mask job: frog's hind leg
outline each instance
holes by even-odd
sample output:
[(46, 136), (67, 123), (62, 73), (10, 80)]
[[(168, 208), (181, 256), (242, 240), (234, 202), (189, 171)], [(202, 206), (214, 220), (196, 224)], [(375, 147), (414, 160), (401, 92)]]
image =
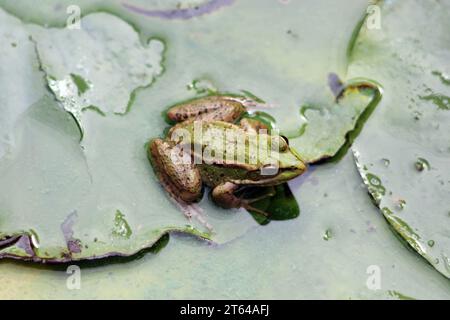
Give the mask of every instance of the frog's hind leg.
[(203, 194), (201, 175), (197, 168), (193, 164), (190, 157), (186, 157), (182, 152), (178, 150), (176, 145), (171, 142), (160, 139), (155, 139), (150, 142), (149, 151), (149, 157), (156, 174), (160, 182), (164, 188), (175, 200), (182, 201), (189, 204), (200, 200)]
[(169, 194), (171, 200), (183, 213), (189, 219), (194, 218), (198, 221), (210, 231), (214, 231), (212, 227), (203, 216), (202, 209), (195, 203), (203, 197), (203, 191), (200, 173), (196, 167), (191, 162), (187, 162), (177, 150), (172, 142), (159, 139), (155, 139), (151, 141), (149, 148), (149, 156), (156, 174), (161, 184)]
[(197, 99), (191, 101), (179, 104), (172, 107), (168, 110), (167, 115), (170, 120), (176, 122), (193, 121), (197, 120), (208, 121), (224, 121), (233, 123), (239, 119), (246, 111), (244, 104), (232, 97), (224, 96), (210, 96)]
[(244, 208), (252, 211), (267, 217), (268, 213), (256, 208), (251, 206), (251, 203), (258, 201), (265, 198), (271, 195), (265, 194), (258, 197), (251, 199), (245, 199), (241, 197), (236, 196), (235, 192), (241, 187), (236, 184), (230, 182), (226, 182), (215, 187), (212, 191), (212, 197), (216, 204), (226, 209), (233, 208)]

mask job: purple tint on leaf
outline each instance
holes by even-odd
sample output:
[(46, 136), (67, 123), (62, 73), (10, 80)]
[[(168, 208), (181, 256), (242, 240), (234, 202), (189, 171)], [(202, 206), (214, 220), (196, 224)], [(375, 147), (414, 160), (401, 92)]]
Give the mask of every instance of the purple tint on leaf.
[(64, 221), (61, 225), (61, 229), (63, 233), (65, 240), (66, 241), (68, 250), (72, 253), (80, 253), (81, 251), (80, 241), (79, 240), (74, 238), (73, 235), (74, 234), (73, 230), (73, 226), (76, 220), (77, 216), (77, 215), (76, 211), (73, 211)]
[(151, 10), (142, 8), (126, 3), (122, 3), (122, 6), (129, 10), (134, 12), (140, 14), (151, 17), (157, 17), (170, 20), (174, 19), (178, 19), (187, 20), (195, 17), (214, 12), (223, 7), (231, 5), (236, 0), (212, 0), (205, 3), (192, 8), (181, 9), (157, 10)]
[(75, 253), (80, 253), (81, 251), (81, 247), (79, 241), (80, 240), (75, 239), (73, 240), (71, 240), (67, 241), (67, 246), (70, 252)]
[(61, 229), (63, 233), (64, 237), (66, 241), (70, 240), (73, 236), (73, 226), (77, 217), (77, 213), (76, 211), (72, 211), (74, 212), (70, 213), (61, 225)]
[(28, 255), (32, 256), (36, 255), (35, 254), (31, 241), (30, 236), (26, 234), (25, 234), (20, 237), (20, 239), (16, 242), (15, 246), (24, 250)]
[(328, 76), (328, 84), (335, 97), (339, 97), (339, 96), (342, 92), (344, 90), (344, 86), (338, 75), (334, 73), (330, 73)]

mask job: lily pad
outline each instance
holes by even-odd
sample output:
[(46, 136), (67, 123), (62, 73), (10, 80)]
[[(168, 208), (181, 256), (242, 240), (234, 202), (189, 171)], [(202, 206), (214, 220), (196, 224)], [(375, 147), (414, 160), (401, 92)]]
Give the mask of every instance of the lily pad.
[(386, 1), (382, 7), (381, 15), (383, 20), (381, 29), (362, 28), (355, 45), (349, 70), (349, 76), (363, 75), (375, 78), (383, 84), (386, 94), (367, 126), (354, 145), (354, 152), (359, 171), (374, 201), (393, 228), (417, 252), (446, 277), (450, 277), (450, 204), (448, 200), (450, 192), (450, 112), (447, 107), (450, 88), (448, 81), (450, 54), (450, 39), (447, 32), (450, 27), (450, 6), (448, 2), (401, 1)]
[[(270, 192), (271, 196), (263, 199), (252, 204), (255, 207), (267, 213), (267, 216), (263, 216), (259, 213), (250, 211), (256, 221), (262, 225), (266, 225), (273, 220), (280, 221), (294, 219), (300, 215), (300, 210), (299, 205), (288, 185), (289, 184), (284, 184), (271, 188), (267, 188), (270, 190), (262, 190), (262, 192)], [(256, 196), (254, 193), (252, 196)]]
[(304, 120), (296, 132), (289, 132), (285, 133), (290, 140), (290, 144), (298, 150), (304, 160), (308, 163), (313, 163), (336, 156), (340, 150), (343, 155), (354, 139), (360, 132), (364, 123), (372, 112), (380, 100), (382, 94), (381, 87), (373, 81), (356, 79), (350, 81), (345, 85), (340, 82), (336, 75), (330, 74), (329, 80), (331, 89), (336, 97), (330, 97), (329, 103), (319, 104), (312, 104), (306, 103), (301, 107), (299, 112)]
[[(442, 299), (450, 296), (448, 281), (399, 242), (367, 196), (355, 167), (350, 153), (340, 161), (311, 166), (306, 174), (289, 184), (293, 194), (300, 204), (302, 211), (300, 218), (282, 222), (274, 221), (264, 227), (257, 227), (230, 243), (219, 247), (184, 235), (172, 235), (167, 247), (156, 256), (151, 254), (134, 256), (115, 264), (113, 259), (91, 262), (76, 262), (82, 270), (82, 286), (80, 290), (67, 290), (65, 266), (44, 266), (6, 261), (0, 262), (0, 296), (4, 298), (125, 299), (133, 298), (166, 299), (265, 299), (269, 298), (298, 299), (376, 299), (410, 297), (421, 299)], [(150, 88), (138, 92), (132, 109), (124, 118), (141, 119), (139, 124), (144, 132), (137, 143), (138, 147), (147, 139), (161, 134), (165, 124), (159, 115), (166, 106), (192, 97), (193, 91), (185, 88), (194, 79), (211, 79), (217, 88), (235, 92), (246, 89), (281, 108), (264, 110), (275, 116), (277, 125), (287, 130), (290, 119), (294, 117), (292, 128), (298, 128), (299, 107), (305, 102), (314, 103), (314, 97), (331, 97), (329, 88), (317, 93), (305, 80), (326, 85), (327, 72), (335, 71), (344, 77), (345, 71), (336, 66), (346, 61), (339, 58), (342, 51), (344, 57), (348, 37), (367, 6), (367, 1), (347, 0), (345, 6), (336, 0), (300, 1), (246, 0), (212, 13), (184, 21), (153, 18), (128, 12), (125, 8), (117, 6), (113, 12), (137, 26), (144, 38), (159, 35), (165, 38), (167, 45), (164, 64), (167, 69)], [(36, 6), (34, 0), (0, 0), (1, 5), (25, 20), (53, 26), (65, 26), (67, 5), (79, 4), (84, 15), (102, 3), (101, 8), (113, 9), (115, 3), (122, 4), (124, 0), (73, 0), (45, 1)], [(126, 207), (114, 208), (108, 216), (108, 230), (113, 231), (115, 214), (119, 208), (135, 234), (131, 199)], [(381, 290), (370, 290), (366, 285), (368, 266), (378, 266), (382, 276)], [(165, 195), (156, 188), (149, 191), (153, 200), (160, 201), (158, 210), (169, 215), (181, 213), (171, 210), (171, 204), (163, 201)], [(240, 228), (239, 222), (246, 223), (246, 212), (220, 211), (216, 217), (226, 220), (235, 217), (237, 222), (229, 228)], [(155, 3), (174, 3), (166, 0), (126, 0), (153, 10)], [(361, 133), (371, 131), (372, 116)], [(331, 238), (327, 241), (322, 240), (327, 230), (331, 230)], [(217, 209), (212, 206), (205, 207), (210, 215)], [(91, 215), (96, 217), (97, 209), (93, 205)], [(0, 215), (0, 229), (4, 231), (2, 224), (3, 215)], [(377, 107), (374, 116), (383, 109)], [(157, 185), (150, 173), (151, 183)], [(79, 238), (75, 231), (72, 238)], [(66, 219), (58, 216), (61, 223)], [(83, 217), (78, 211), (78, 220)], [(367, 76), (362, 73), (353, 76)], [(40, 233), (37, 238), (46, 237)]]
[[(45, 95), (20, 115), (9, 133), (17, 139), (17, 145), (4, 156), (0, 164), (2, 174), (0, 204), (0, 256), (26, 260), (58, 262), (122, 255), (131, 255), (151, 246), (168, 231), (179, 231), (192, 234), (219, 242), (223, 242), (235, 237), (256, 224), (250, 216), (218, 209), (207, 203), (202, 206), (214, 231), (209, 230), (201, 222), (188, 220), (164, 195), (153, 174), (146, 155), (146, 143), (150, 137), (157, 135), (160, 128), (136, 115), (118, 116), (111, 107), (121, 101), (125, 107), (130, 96), (129, 90), (116, 100), (102, 94), (104, 85), (109, 86), (110, 75), (102, 72), (92, 75), (96, 71), (104, 71), (101, 66), (120, 67), (124, 57), (106, 54), (107, 61), (98, 60), (96, 65), (81, 61), (75, 67), (77, 72), (58, 61), (68, 53), (64, 44), (54, 53), (41, 27), (21, 24), (14, 18), (10, 18), (23, 33), (25, 27), (33, 32), (34, 41), (47, 43), (49, 47), (41, 46), (40, 57), (41, 67), (46, 70), (50, 88), (54, 76), (70, 81), (74, 90), (54, 92), (56, 99)], [(101, 13), (86, 17), (82, 20), (94, 29), (103, 25), (99, 22), (111, 22), (126, 31), (112, 35), (109, 42), (117, 44), (138, 38), (135, 32), (126, 24), (116, 17)], [(41, 91), (45, 92), (45, 83), (32, 42), (30, 41), (29, 61), (41, 79)], [(83, 48), (85, 36), (72, 35), (70, 39), (74, 48)], [(95, 107), (84, 109), (84, 96), (90, 92), (92, 100), (99, 102)], [(82, 113), (84, 139), (80, 145), (79, 117)], [(51, 28), (50, 32), (58, 39), (58, 30)], [(100, 46), (92, 49), (100, 52), (107, 49)], [(91, 77), (85, 75), (79, 70), (89, 70)], [(74, 102), (71, 109), (66, 105), (67, 101)], [(118, 74), (123, 74), (123, 70), (112, 70)], [(153, 62), (147, 51), (148, 63)], [(128, 48), (128, 54), (133, 54), (133, 48)], [(137, 41), (134, 46), (142, 46)]]
[(82, 115), (84, 110), (94, 108), (105, 114), (112, 113), (123, 114), (129, 111), (138, 88), (150, 85), (163, 70), (162, 63), (163, 53), (165, 45), (162, 41), (155, 39), (150, 39), (146, 45), (142, 45), (138, 34), (129, 24), (113, 15), (102, 13), (98, 13), (81, 18), (80, 29), (62, 28), (45, 28), (35, 25), (30, 26), (29, 29), (36, 46), (41, 68), (45, 71), (49, 87), (66, 110), (74, 116), (83, 130)]
[[(153, 244), (163, 235), (171, 231), (182, 231), (221, 243), (234, 239), (259, 224), (241, 210), (221, 210), (206, 199), (200, 203), (199, 208), (204, 214), (204, 219), (188, 221), (176, 206), (172, 204), (158, 183), (146, 158), (146, 144), (149, 139), (162, 134), (164, 125), (154, 111), (157, 107), (161, 111), (180, 97), (165, 88), (173, 86), (173, 75), (159, 86), (160, 101), (152, 100), (153, 117), (144, 114), (142, 109), (119, 116), (127, 111), (136, 98), (136, 89), (150, 85), (162, 71), (162, 58), (164, 41), (154, 40), (143, 46), (136, 31), (127, 23), (113, 15), (105, 13), (91, 13), (81, 19), (82, 29), (45, 28), (35, 25), (20, 25), (29, 31), (36, 46), (36, 53), (49, 86), (56, 99), (47, 96), (36, 103), (21, 118), (13, 132), (21, 141), (0, 164), (0, 169), (5, 177), (0, 183), (2, 194), (0, 198), (2, 241), (0, 256), (40, 261), (57, 262), (104, 257), (114, 255), (131, 255)], [(335, 105), (333, 94), (326, 97), (332, 106), (340, 107), (337, 117), (357, 113), (347, 121), (343, 121), (338, 146), (333, 135), (322, 141), (321, 148), (313, 147), (311, 153), (318, 158), (329, 156), (327, 143), (334, 144), (333, 152), (337, 151), (345, 140), (344, 136), (356, 123), (357, 118), (372, 101), (375, 88), (366, 91), (366, 86), (349, 84)], [(335, 113), (324, 109), (325, 117), (311, 115), (308, 128), (323, 127), (329, 113)], [(224, 85), (222, 89), (229, 92), (238, 92), (242, 90), (254, 97), (259, 93), (244, 85), (240, 88)], [(193, 51), (202, 53), (214, 48), (207, 42), (198, 44), (204, 47)], [(270, 204), (271, 210), (281, 217), (287, 213), (271, 208), (276, 204)], [(276, 72), (277, 64), (273, 64), (264, 72)], [(297, 215), (298, 208), (296, 204), (287, 209)], [(308, 156), (307, 143), (300, 139), (299, 146), (304, 147)], [(280, 194), (295, 201), (286, 190)], [(206, 227), (205, 221), (213, 227), (213, 232)], [(180, 57), (185, 60), (193, 56), (189, 54)], [(78, 127), (82, 129), (83, 137), (80, 145), (81, 136)], [(304, 138), (311, 137), (307, 129)], [(274, 99), (269, 96), (267, 104)], [(285, 116), (288, 109), (283, 107)]]
[(15, 123), (22, 113), (32, 104), (41, 98), (45, 93), (45, 83), (42, 72), (39, 71), (39, 64), (35, 54), (35, 48), (25, 27), (20, 20), (5, 13), (4, 11), (0, 10), (0, 19), (1, 23), (0, 36), (2, 43), (0, 47), (0, 81), (1, 85), (0, 102), (1, 109), (0, 116), (0, 159), (4, 154), (8, 148), (14, 145), (14, 138), (11, 132)]

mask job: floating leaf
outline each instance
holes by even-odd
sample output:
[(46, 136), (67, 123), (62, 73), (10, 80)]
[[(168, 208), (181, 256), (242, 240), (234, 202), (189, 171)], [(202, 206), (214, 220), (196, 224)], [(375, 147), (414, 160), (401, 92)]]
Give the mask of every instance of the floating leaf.
[[(450, 43), (445, 36), (450, 27), (449, 18), (450, 7), (448, 2), (427, 2), (414, 0), (407, 3), (401, 1), (385, 2), (382, 9), (383, 27), (379, 30), (362, 29), (355, 46), (348, 74), (354, 76), (362, 74), (375, 78), (382, 83), (386, 93), (381, 104), (365, 129), (354, 145), (355, 159), (358, 165), (358, 169), (373, 198), (387, 220), (392, 226), (417, 252), (446, 277), (450, 277), (450, 218), (449, 214), (450, 174), (449, 168), (450, 164), (450, 114), (448, 110), (450, 87), (447, 80)], [(388, 167), (382, 159), (389, 159)], [(377, 177), (374, 181), (371, 177)]]
[(337, 87), (335, 83), (330, 83), (331, 89), (336, 97), (332, 99), (326, 104), (306, 104), (300, 108), (300, 113), (304, 120), (296, 133), (286, 133), (287, 137), (290, 138), (290, 144), (299, 151), (305, 162), (312, 163), (333, 157), (340, 153), (340, 157), (345, 154), (352, 142), (360, 132), (364, 123), (377, 105), (381, 98), (381, 89), (376, 83), (366, 80), (360, 80), (356, 79), (341, 87)]
[(257, 222), (264, 225), (273, 220), (284, 221), (282, 220), (296, 219), (300, 214), (300, 208), (287, 183), (273, 187), (267, 188), (251, 193), (250, 197), (258, 197), (267, 192), (268, 197), (251, 204), (256, 208), (261, 210), (267, 213), (267, 217), (263, 216), (259, 213), (250, 211)]
[[(0, 200), (0, 209), (4, 217), (2, 239), (10, 242), (0, 252), (1, 256), (58, 262), (116, 255), (131, 255), (151, 245), (169, 231), (183, 231), (219, 242), (230, 240), (256, 225), (251, 217), (237, 210), (221, 210), (208, 201), (201, 201), (200, 208), (209, 224), (214, 228), (212, 234), (205, 226), (202, 219), (189, 221), (169, 200), (155, 178), (147, 159), (145, 150), (148, 139), (163, 134), (163, 125), (152, 109), (153, 117), (142, 116), (143, 108), (122, 118), (114, 113), (125, 113), (136, 98), (136, 88), (150, 84), (161, 72), (163, 41), (153, 40), (145, 47), (131, 26), (113, 15), (103, 13), (87, 14), (81, 21), (82, 30), (43, 28), (36, 25), (22, 25), (31, 33), (42, 70), (55, 97), (73, 117), (69, 116), (49, 97), (39, 101), (21, 119), (15, 131), (21, 140), (8, 159), (4, 159), (0, 166), (5, 178), (0, 183), (3, 196)], [(267, 208), (276, 220), (298, 216), (298, 206), (289, 190), (278, 187), (278, 195)], [(125, 214), (130, 237), (117, 237), (114, 218), (117, 210)], [(161, 110), (176, 100), (170, 92), (159, 90), (162, 100), (151, 105)], [(26, 251), (17, 250), (17, 244), (31, 243), (30, 226), (40, 239), (39, 247), (28, 246)], [(272, 125), (275, 120), (265, 111), (253, 110), (250, 116), (265, 120)], [(26, 197), (21, 202), (20, 213), (24, 215), (23, 219), (17, 219), (16, 204), (18, 197)], [(235, 92), (252, 86), (243, 84), (240, 88), (224, 87), (224, 91)], [(27, 218), (32, 212), (36, 218), (51, 215), (52, 223), (47, 223), (49, 218), (37, 220)], [(81, 127), (84, 135), (81, 145), (77, 125)], [(356, 95), (369, 98), (362, 89)], [(203, 46), (210, 51), (211, 47), (207, 41)], [(317, 119), (309, 120), (312, 128)], [(342, 97), (342, 101), (347, 101), (347, 92)], [(10, 181), (16, 181), (13, 189)], [(16, 197), (8, 196), (13, 191)]]
[(0, 38), (2, 41), (0, 48), (0, 81), (1, 85), (0, 102), (0, 159), (10, 146), (14, 145), (14, 137), (11, 132), (17, 120), (24, 111), (32, 104), (41, 98), (45, 93), (45, 83), (42, 72), (39, 71), (39, 62), (35, 55), (35, 50), (34, 43), (30, 40), (28, 32), (22, 22), (0, 10)]
[[(249, 216), (235, 212), (231, 213), (218, 209), (207, 201), (202, 207), (209, 222), (214, 225), (214, 232), (207, 229), (201, 220), (189, 220), (168, 199), (154, 176), (147, 158), (146, 145), (149, 138), (160, 133), (162, 127), (135, 115), (117, 116), (109, 103), (126, 106), (129, 92), (116, 100), (111, 96), (103, 96), (102, 91), (113, 82), (109, 73), (82, 72), (60, 64), (59, 55), (74, 47), (84, 48), (86, 36), (70, 35), (71, 43), (66, 46), (61, 43), (60, 51), (52, 52), (47, 35), (40, 27), (27, 25), (41, 45), (40, 52), (41, 66), (46, 70), (48, 82), (57, 81), (47, 75), (51, 72), (56, 77), (72, 82), (73, 89), (63, 93), (53, 92), (64, 107), (66, 99), (74, 102), (75, 111), (61, 108), (52, 97), (44, 96), (19, 116), (11, 133), (17, 140), (17, 145), (0, 161), (0, 213), (1, 219), (0, 242), (0, 256), (26, 260), (60, 262), (114, 256), (128, 256), (150, 247), (164, 235), (171, 231), (180, 231), (220, 242), (228, 241), (256, 224)], [(119, 67), (126, 56), (105, 54), (106, 61), (101, 60), (103, 50), (107, 50), (106, 43), (122, 44), (126, 47), (127, 41), (136, 40), (134, 46), (143, 50), (133, 29), (116, 17), (102, 13), (89, 15), (82, 20), (91, 32), (104, 26), (117, 26), (109, 40), (97, 45), (88, 41), (99, 54), (96, 58), (98, 64), (84, 63), (86, 70), (103, 70), (101, 66)], [(34, 64), (35, 72), (43, 79), (34, 47), (31, 41), (28, 61)], [(83, 112), (83, 129), (84, 137), (80, 146), (79, 119), (74, 118), (82, 110), (93, 110), (97, 112)], [(49, 33), (56, 36), (52, 43), (63, 42), (63, 30), (50, 28)], [(79, 104), (90, 93), (89, 103), (97, 100), (97, 105)], [(24, 30), (24, 25), (11, 18), (14, 27)], [(156, 61), (149, 48), (150, 52), (145, 53), (148, 62)], [(144, 67), (140, 72), (149, 81)], [(114, 74), (128, 74), (121, 70), (115, 70)], [(46, 84), (38, 81), (44, 93)], [(140, 62), (140, 53), (136, 53), (136, 63)], [(47, 65), (46, 59), (56, 59)], [(133, 54), (133, 49), (129, 47), (128, 54)], [(76, 61), (69, 58), (60, 61)], [(9, 79), (2, 79), (3, 83), (7, 83)]]
[(96, 106), (101, 112), (123, 114), (127, 112), (131, 106), (135, 97), (135, 90), (149, 85), (164, 71), (161, 64), (164, 48), (164, 42), (153, 38), (145, 46), (141, 44), (138, 33), (128, 24), (122, 20), (112, 15), (104, 13), (98, 13), (84, 17), (81, 21), (82, 28), (78, 30), (66, 28), (44, 28), (33, 25), (28, 27), (35, 42), (42, 69), (46, 72), (49, 87), (66, 110), (74, 115), (83, 130), (82, 111), (91, 106)]
[[(233, 232), (240, 237), (224, 246), (216, 247), (189, 237), (177, 235), (171, 236), (170, 244), (157, 256), (140, 254), (125, 258), (78, 262), (82, 270), (82, 290), (67, 290), (64, 273), (67, 266), (41, 266), (3, 261), (0, 265), (1, 296), (5, 298), (78, 299), (118, 298), (199, 299), (266, 299), (270, 297), (289, 299), (373, 299), (394, 298), (400, 294), (421, 299), (441, 299), (450, 297), (450, 289), (446, 280), (398, 242), (366, 195), (349, 153), (340, 162), (311, 166), (307, 173), (289, 184), (302, 209), (301, 218), (282, 222), (275, 222), (242, 235), (251, 226), (246, 213), (217, 209), (206, 199), (200, 205), (218, 226), (226, 225), (228, 229), (217, 230), (216, 236)], [(52, 1), (42, 1), (37, 7), (34, 0), (4, 0), (1, 5), (27, 21), (64, 27), (66, 20), (66, 6), (73, 4), (80, 5), (83, 15), (100, 8), (115, 12), (137, 26), (143, 38), (158, 35), (164, 36), (167, 44), (165, 63), (166, 71), (150, 88), (138, 92), (132, 110), (118, 122), (117, 131), (127, 137), (126, 122), (142, 131), (138, 138), (128, 138), (130, 144), (136, 144), (135, 157), (146, 151), (143, 145), (150, 138), (161, 134), (165, 124), (160, 115), (166, 106), (193, 96), (185, 87), (193, 79), (205, 76), (211, 77), (220, 88), (232, 92), (248, 89), (277, 107), (265, 111), (275, 116), (277, 124), (281, 129), (297, 129), (301, 123), (299, 106), (306, 104), (321, 105), (320, 98), (331, 96), (330, 89), (317, 90), (313, 84), (325, 84), (326, 74), (332, 69), (344, 76), (345, 54), (348, 38), (367, 5), (366, 1), (348, 0), (344, 6), (339, 1), (265, 1), (263, 6), (260, 0), (235, 1), (234, 5), (191, 20), (171, 21), (124, 12), (121, 0), (62, 0), (57, 5)], [(133, 231), (139, 230), (133, 219), (135, 212), (133, 194), (140, 190), (138, 186), (108, 207), (105, 230), (110, 233), (117, 208), (124, 213)], [(169, 216), (179, 214), (165, 198), (156, 181), (149, 169), (149, 173), (139, 172), (149, 183), (146, 193), (157, 204), (149, 207)], [(86, 217), (79, 210), (74, 229), (89, 215), (91, 224), (80, 228), (91, 229), (100, 216), (96, 204), (105, 205), (110, 199), (103, 200), (106, 189), (93, 203)], [(367, 268), (375, 263), (382, 271), (382, 290), (369, 290), (366, 286)], [(129, 0), (125, 2), (153, 10), (170, 9), (178, 0)], [(115, 170), (108, 171), (110, 161), (103, 158), (103, 142), (90, 147), (87, 153), (96, 152), (106, 169), (96, 180), (116, 174)], [(0, 212), (0, 231), (8, 231), (12, 217)], [(334, 230), (332, 241), (324, 241), (322, 237), (326, 229)], [(39, 242), (45, 243), (47, 234), (39, 229)], [(152, 223), (150, 217), (142, 213), (143, 225)], [(0, 243), (0, 247), (18, 240), (16, 236)], [(96, 137), (102, 137), (103, 126), (92, 132)], [(60, 225), (54, 224), (48, 230), (55, 228), (57, 235), (61, 236)], [(32, 233), (31, 224), (23, 223), (24, 231)], [(101, 115), (88, 111), (89, 116), (100, 121)], [(129, 181), (122, 183), (122, 193), (127, 192)], [(372, 123), (372, 116), (362, 133), (368, 132)], [(433, 37), (447, 34), (441, 30), (433, 33)], [(61, 224), (67, 216), (55, 215)], [(121, 152), (124, 156), (130, 154), (127, 148)], [(125, 166), (126, 171), (132, 173), (134, 168)], [(411, 160), (412, 167), (421, 154)], [(73, 237), (78, 239), (80, 233), (75, 230)], [(384, 109), (376, 108), (374, 116)], [(363, 72), (350, 76), (366, 76)], [(168, 237), (159, 240), (165, 243)]]

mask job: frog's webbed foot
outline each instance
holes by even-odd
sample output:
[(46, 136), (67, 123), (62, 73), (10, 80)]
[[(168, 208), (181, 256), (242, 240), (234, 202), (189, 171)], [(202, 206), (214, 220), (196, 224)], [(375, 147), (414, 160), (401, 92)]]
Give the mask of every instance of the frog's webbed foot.
[(232, 97), (224, 96), (209, 96), (197, 99), (176, 105), (170, 108), (167, 113), (168, 118), (174, 122), (195, 121), (222, 121), (234, 123), (238, 119), (247, 111), (243, 103)]
[(269, 214), (250, 205), (255, 202), (270, 196), (270, 194), (264, 194), (258, 197), (250, 199), (245, 199), (241, 197), (236, 196), (235, 192), (239, 190), (239, 185), (230, 182), (226, 182), (215, 187), (212, 191), (212, 197), (216, 204), (226, 209), (233, 208), (244, 208), (252, 211), (267, 217)]

